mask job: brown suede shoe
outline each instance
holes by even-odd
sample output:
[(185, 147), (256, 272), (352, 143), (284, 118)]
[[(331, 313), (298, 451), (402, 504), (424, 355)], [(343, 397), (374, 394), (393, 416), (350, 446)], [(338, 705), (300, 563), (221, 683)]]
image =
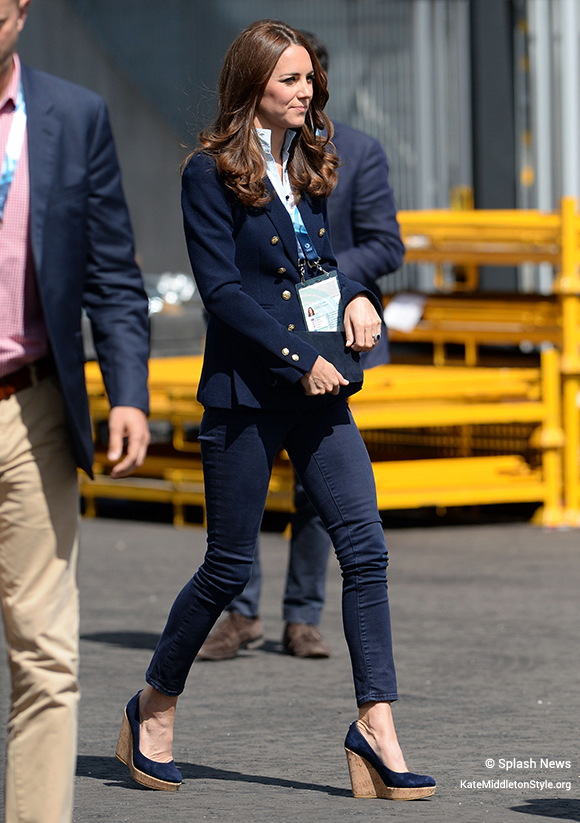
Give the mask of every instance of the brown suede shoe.
[(252, 619), (230, 611), (225, 618), (220, 622), (204, 643), (198, 653), (196, 659), (205, 660), (222, 660), (234, 658), (239, 650), (245, 648), (256, 648), (261, 645), (263, 634), (263, 626), (260, 617)]
[(331, 655), (331, 651), (328, 645), (324, 641), (316, 626), (308, 624), (296, 623), (286, 623), (283, 639), (283, 647), (285, 652), (292, 655), (303, 658), (329, 658)]

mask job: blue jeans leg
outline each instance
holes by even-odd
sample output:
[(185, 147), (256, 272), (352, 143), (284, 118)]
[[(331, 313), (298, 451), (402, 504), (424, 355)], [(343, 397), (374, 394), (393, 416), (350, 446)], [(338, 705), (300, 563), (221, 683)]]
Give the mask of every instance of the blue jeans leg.
[[(303, 489), (299, 479), (295, 475), (295, 484), (294, 497), (296, 510), (292, 519), (292, 535), (290, 543), (289, 560), (283, 604), (283, 618), (285, 622), (294, 622), (318, 625), (324, 603), (326, 571), (329, 552), (331, 543), (326, 530)], [(256, 547), (250, 580), (241, 594), (235, 597), (227, 608), (228, 611), (237, 613), (251, 619), (258, 618), (262, 579), (262, 574), (258, 541)]]
[(202, 565), (178, 595), (172, 607), (165, 627), (146, 674), (147, 682), (164, 694), (177, 695), (182, 692), (194, 658), (221, 612), (244, 587), (250, 578), (253, 557), (265, 504), (273, 461), (279, 445), (278, 439), (262, 434), (263, 414), (207, 408), (203, 418), (199, 436), (203, 461), (208, 530), (208, 548)]
[(296, 475), (294, 492), (295, 512), (292, 519), (292, 535), (290, 545), (289, 560), (283, 606), (283, 621), (318, 625), (324, 603), (326, 574), (329, 552), (331, 544), (327, 531), (311, 503), (298, 477)]
[(253, 620), (259, 616), (259, 607), (261, 591), (262, 575), (259, 544), (259, 539), (256, 544), (251, 574), (250, 579), (241, 594), (236, 596), (227, 607), (227, 611), (236, 613)]
[(378, 513), (373, 472), (368, 454), (346, 403), (337, 403), (315, 416), (304, 425), (293, 429), (284, 444), (306, 491), (329, 533), (340, 564), (343, 580), (343, 623), (352, 663), (357, 705), (370, 701), (397, 700), (396, 680), (393, 660), (386, 574), (387, 555), (382, 524)]
[(208, 528), (208, 551), (201, 567), (177, 597), (147, 673), (147, 681), (165, 695), (181, 694), (192, 662), (219, 614), (247, 584), (262, 517), (273, 460), (280, 445), (286, 447), (303, 485), (329, 533), (339, 559), (343, 577), (343, 621), (352, 663), (357, 702), (394, 700), (397, 696), (392, 651), (386, 577), (387, 558), (381, 521), (378, 514), (372, 469), (366, 450), (345, 402), (340, 401), (307, 414), (207, 409), (200, 432), (206, 489)]

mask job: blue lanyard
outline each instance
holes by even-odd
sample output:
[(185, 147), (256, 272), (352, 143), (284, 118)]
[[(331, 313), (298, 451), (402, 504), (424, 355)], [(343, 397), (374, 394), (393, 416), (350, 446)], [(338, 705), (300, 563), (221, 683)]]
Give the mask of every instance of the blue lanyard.
[(26, 109), (21, 82), (17, 94), (16, 104), (8, 137), (0, 178), (0, 222), (2, 221), (4, 210), (10, 187), (14, 177), (18, 161), (20, 157), (26, 131)]
[(293, 210), (291, 216), (297, 243), (299, 260), (297, 260), (302, 282), (307, 268), (313, 272), (322, 272), (320, 265), (320, 259), (304, 224), (297, 205)]
[(319, 259), (304, 223), (297, 205), (293, 210), (292, 215), (292, 221), (297, 241), (299, 257), (303, 260), (306, 258), (311, 265), (315, 266)]

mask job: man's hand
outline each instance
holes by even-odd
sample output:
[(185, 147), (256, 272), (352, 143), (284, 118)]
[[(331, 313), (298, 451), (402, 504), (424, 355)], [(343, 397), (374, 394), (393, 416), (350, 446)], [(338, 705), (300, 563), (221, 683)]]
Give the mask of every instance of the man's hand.
[(381, 334), (381, 320), (371, 301), (365, 295), (358, 295), (349, 302), (345, 309), (344, 316), (344, 323), (346, 335), (346, 347), (352, 346), (353, 351), (369, 351), (374, 347)]
[(318, 356), (310, 372), (306, 373), (300, 380), (303, 386), (306, 395), (310, 396), (331, 393), (336, 395), (340, 392), (340, 387), (348, 385), (349, 381), (344, 378), (331, 363), (320, 356)]
[[(111, 469), (110, 476), (114, 478), (124, 477), (130, 474), (144, 462), (150, 439), (150, 435), (146, 415), (142, 410), (131, 406), (116, 406), (110, 409), (108, 424), (109, 428), (109, 442), (107, 454), (108, 460), (117, 464)], [(127, 438), (127, 452), (122, 461), (124, 438)]]

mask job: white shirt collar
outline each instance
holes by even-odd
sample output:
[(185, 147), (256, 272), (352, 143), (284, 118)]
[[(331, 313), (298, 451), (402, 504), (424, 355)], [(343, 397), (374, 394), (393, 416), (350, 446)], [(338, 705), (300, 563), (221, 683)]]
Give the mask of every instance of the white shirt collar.
[[(271, 146), (271, 140), (272, 134), (270, 129), (255, 128), (262, 148), (266, 156), (272, 157)], [(282, 152), (282, 158), (283, 166), (285, 166), (288, 160), (290, 146), (297, 135), (296, 131), (287, 128), (285, 135)]]

